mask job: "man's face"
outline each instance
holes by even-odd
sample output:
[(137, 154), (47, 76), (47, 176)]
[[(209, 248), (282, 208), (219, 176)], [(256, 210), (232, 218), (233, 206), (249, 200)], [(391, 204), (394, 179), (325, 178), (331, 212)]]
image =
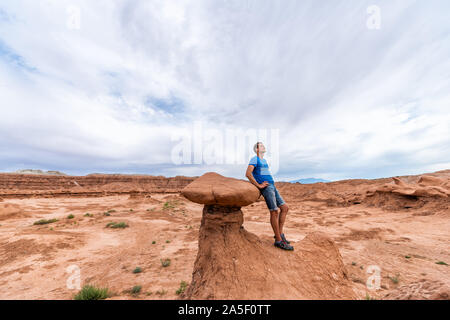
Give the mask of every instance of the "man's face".
[(259, 153), (265, 153), (266, 151), (265, 146), (261, 143), (259, 144), (258, 145), (258, 149)]

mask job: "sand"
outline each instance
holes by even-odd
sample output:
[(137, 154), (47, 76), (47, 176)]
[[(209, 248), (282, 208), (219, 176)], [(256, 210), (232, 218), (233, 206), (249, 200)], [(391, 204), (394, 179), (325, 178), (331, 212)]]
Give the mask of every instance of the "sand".
[[(199, 229), (203, 206), (190, 202), (175, 192), (163, 190), (140, 192), (123, 191), (113, 195), (100, 196), (79, 194), (79, 186), (74, 185), (77, 195), (63, 194), (28, 197), (17, 191), (17, 197), (9, 190), (0, 193), (0, 269), (0, 299), (72, 299), (79, 289), (66, 286), (71, 274), (66, 271), (73, 265), (80, 269), (81, 285), (88, 283), (109, 288), (113, 295), (110, 299), (175, 299), (179, 297), (176, 293), (181, 281), (190, 282), (198, 248)], [(449, 299), (450, 267), (436, 262), (450, 263), (450, 215), (449, 196), (423, 193), (423, 189), (414, 195), (405, 194), (414, 189), (435, 183), (433, 179), (422, 179), (418, 176), (398, 177), (408, 185), (405, 192), (385, 185), (397, 185), (393, 179), (355, 180), (307, 185), (281, 183), (276, 185), (290, 207), (284, 231), (294, 247), (299, 245), (308, 233), (320, 232), (332, 239), (337, 246), (357, 299)], [(268, 246), (272, 246), (273, 236), (269, 221), (269, 211), (262, 200), (242, 209), (245, 229), (254, 234)], [(443, 184), (432, 191), (441, 193), (448, 189), (450, 170), (427, 175), (438, 177)], [(366, 284), (374, 268), (380, 269), (381, 282), (379, 289), (369, 289)], [(123, 229), (106, 228), (107, 222), (127, 222), (130, 227)], [(56, 218), (57, 222), (45, 225), (32, 225), (36, 220)], [(141, 294), (133, 295), (128, 291), (135, 285), (142, 285)], [(170, 259), (170, 266), (162, 267), (161, 259)], [(132, 273), (137, 266), (143, 269), (141, 273)], [(185, 185), (188, 181), (180, 186), (170, 187), (172, 191)], [(109, 210), (115, 210), (108, 216), (103, 213)], [(66, 218), (72, 213), (73, 219)]]

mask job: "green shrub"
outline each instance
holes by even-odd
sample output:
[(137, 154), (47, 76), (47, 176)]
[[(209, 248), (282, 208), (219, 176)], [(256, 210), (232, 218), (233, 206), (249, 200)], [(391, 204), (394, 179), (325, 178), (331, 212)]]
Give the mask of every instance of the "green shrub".
[(438, 261), (437, 263), (436, 261), (436, 264), (441, 265), (448, 265), (448, 264), (442, 261)]
[(395, 284), (398, 284), (399, 280), (398, 274), (397, 276), (393, 277), (389, 277), (391, 281)]
[(163, 210), (167, 210), (175, 208), (176, 203), (172, 201), (166, 201), (163, 206)]
[(71, 214), (69, 215), (68, 215), (67, 219), (72, 219), (75, 217), (73, 216), (75, 215)]
[(180, 287), (176, 292), (177, 295), (179, 295), (183, 293), (186, 289), (188, 284), (184, 281), (181, 281), (180, 283)]
[(142, 268), (138, 267), (136, 267), (133, 271), (133, 273), (137, 274), (135, 273), (141, 273), (142, 272)]
[(140, 293), (142, 288), (142, 286), (141, 285), (137, 285), (135, 286), (131, 289), (131, 293), (136, 295)]
[(124, 222), (117, 223), (115, 222), (110, 222), (105, 226), (108, 228), (125, 228), (130, 226)]
[(370, 296), (367, 292), (366, 294), (366, 300), (375, 300), (375, 298)]
[(108, 298), (110, 295), (107, 288), (98, 288), (92, 285), (86, 285), (75, 295), (74, 299), (77, 300), (99, 300)]
[(34, 225), (42, 225), (56, 222), (57, 221), (59, 220), (57, 219), (53, 218), (55, 219), (48, 219), (50, 220), (42, 219), (35, 222), (34, 221)]
[(163, 267), (166, 267), (170, 266), (171, 261), (170, 259), (166, 259), (162, 260), (162, 259), (160, 260)]
[(155, 294), (160, 295), (165, 295), (167, 292), (167, 290), (161, 289), (163, 290), (159, 290), (155, 292)]

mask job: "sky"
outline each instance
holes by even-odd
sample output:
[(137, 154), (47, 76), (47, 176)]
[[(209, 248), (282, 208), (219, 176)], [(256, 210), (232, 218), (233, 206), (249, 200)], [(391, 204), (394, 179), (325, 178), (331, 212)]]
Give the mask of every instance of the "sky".
[[(211, 171), (243, 179), (255, 140), (262, 141), (268, 148), (267, 158), (275, 179), (285, 181), (311, 177), (333, 180), (360, 178), (367, 179), (432, 172), (450, 168), (450, 1), (370, 0), (277, 1), (253, 0), (176, 1), (168, 0), (0, 0), (0, 173), (24, 169), (58, 170), (68, 174), (81, 175), (97, 172), (196, 176)], [(236, 145), (226, 143), (228, 131), (237, 135)]]

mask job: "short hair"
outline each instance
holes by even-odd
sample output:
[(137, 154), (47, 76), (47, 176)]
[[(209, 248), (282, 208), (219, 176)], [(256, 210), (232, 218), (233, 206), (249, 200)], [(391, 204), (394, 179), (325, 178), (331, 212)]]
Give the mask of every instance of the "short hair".
[(254, 145), (253, 149), (255, 153), (257, 153), (257, 149), (259, 144), (262, 144), (262, 142), (258, 142)]

